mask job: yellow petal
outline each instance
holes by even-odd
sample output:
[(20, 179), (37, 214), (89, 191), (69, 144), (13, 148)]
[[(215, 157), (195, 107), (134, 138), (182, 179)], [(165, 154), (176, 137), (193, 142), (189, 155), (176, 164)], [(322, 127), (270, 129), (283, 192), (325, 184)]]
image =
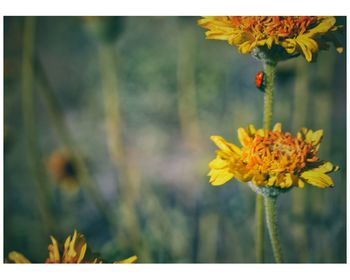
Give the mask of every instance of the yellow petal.
[(343, 47), (337, 47), (336, 50), (338, 53), (342, 53), (343, 51)]
[(223, 34), (220, 32), (207, 31), (205, 34), (206, 35), (206, 39), (219, 40), (225, 40), (225, 41), (230, 39), (232, 37), (226, 34)]
[(254, 125), (250, 124), (249, 126), (248, 124), (247, 132), (250, 137), (254, 136), (256, 133), (256, 127), (255, 129)]
[(209, 181), (213, 186), (219, 186), (224, 184), (228, 181), (234, 177), (234, 175), (227, 169), (222, 169), (216, 170), (212, 169), (208, 174), (211, 177)]
[(293, 182), (292, 177), (290, 173), (286, 173), (284, 177), (284, 187), (288, 188), (292, 186), (293, 184)]
[(209, 168), (214, 169), (222, 169), (227, 167), (228, 166), (228, 162), (224, 160), (219, 157), (217, 157), (209, 163)]
[(26, 264), (30, 263), (30, 261), (20, 253), (16, 252), (17, 251), (14, 251), (10, 252), (8, 256), (9, 260), (15, 263), (20, 264)]
[(288, 52), (286, 53), (292, 54), (296, 52), (296, 45), (297, 47), (296, 40), (294, 39), (286, 39), (286, 40), (281, 43), (283, 44), (281, 44), (283, 48)]
[(238, 134), (238, 138), (242, 146), (248, 146), (251, 140), (250, 136), (248, 134), (245, 129), (241, 128), (240, 128), (237, 130)]
[(268, 186), (274, 186), (275, 182), (276, 182), (277, 176), (275, 175), (271, 175), (268, 180), (267, 185)]
[(252, 49), (256, 47), (256, 42), (247, 41), (245, 42), (240, 45), (239, 45), (238, 49), (240, 53), (245, 54), (250, 53)]
[(306, 171), (301, 174), (300, 177), (306, 181), (308, 183), (314, 186), (322, 188), (330, 187), (334, 185), (333, 181), (330, 176), (327, 175), (323, 173), (311, 170), (312, 171)]
[(256, 131), (256, 135), (258, 135), (262, 137), (266, 136), (265, 135), (265, 130), (263, 129), (259, 129)]
[(60, 255), (59, 253), (58, 244), (56, 240), (53, 236), (50, 236), (52, 243), (53, 252), (51, 253), (53, 253), (53, 257), (55, 262), (60, 262)]
[(273, 37), (269, 37), (266, 41), (266, 45), (267, 45), (269, 49), (271, 49), (274, 39), (273, 41)]
[(304, 127), (302, 128), (301, 128), (297, 134), (297, 138), (300, 140), (305, 140), (307, 132), (308, 132), (308, 129)]
[(308, 62), (311, 62), (312, 58), (312, 53), (316, 52), (318, 50), (318, 46), (316, 41), (306, 36), (301, 35), (296, 38), (296, 42), (300, 48), (305, 57)]
[(224, 152), (228, 154), (231, 154), (232, 152), (240, 154), (241, 152), (239, 148), (233, 144), (226, 141), (223, 137), (219, 136), (211, 136), (210, 139)]
[(305, 185), (303, 181), (300, 179), (298, 179), (297, 182), (297, 186), (300, 188), (304, 188), (304, 184)]
[(137, 261), (138, 257), (135, 255), (133, 256), (132, 256), (126, 259), (114, 262), (114, 264), (126, 264), (135, 263)]
[(67, 255), (71, 257), (75, 257), (77, 254), (77, 252), (75, 250), (75, 245), (78, 234), (76, 230), (74, 230), (74, 233), (71, 241), (69, 245), (69, 248), (67, 252)]
[(327, 16), (329, 17), (325, 17), (322, 19), (320, 18), (321, 20), (319, 24), (313, 28), (309, 30), (305, 33), (305, 35), (310, 36), (314, 36), (318, 34), (319, 33), (325, 33), (327, 32), (335, 25), (336, 21), (335, 17), (331, 16)]
[(68, 251), (71, 239), (71, 236), (68, 236), (65, 241), (64, 246), (64, 252), (67, 252)]
[(313, 169), (307, 171), (310, 171), (324, 173), (334, 172), (339, 170), (339, 166), (336, 166), (334, 165), (330, 162), (324, 162), (323, 164)]
[(82, 247), (80, 251), (79, 257), (77, 263), (82, 263), (80, 262), (84, 259), (85, 253), (87, 249), (87, 244), (85, 243)]
[(259, 172), (258, 174), (254, 174), (252, 179), (252, 183), (253, 181), (254, 185), (259, 186), (263, 186), (267, 185), (268, 182), (269, 181), (264, 178), (266, 177), (261, 174)]
[(311, 142), (313, 145), (317, 145), (321, 142), (323, 135), (323, 130), (321, 129), (322, 130), (318, 130), (314, 132), (310, 135), (311, 141)]
[(276, 123), (273, 128), (273, 131), (276, 132), (281, 132), (282, 128), (282, 127), (281, 123)]

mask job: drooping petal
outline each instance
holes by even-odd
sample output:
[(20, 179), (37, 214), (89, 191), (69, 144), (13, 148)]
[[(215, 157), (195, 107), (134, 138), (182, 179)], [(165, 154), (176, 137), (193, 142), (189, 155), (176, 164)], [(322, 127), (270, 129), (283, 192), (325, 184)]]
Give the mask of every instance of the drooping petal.
[(210, 139), (224, 152), (229, 154), (233, 152), (235, 153), (239, 153), (241, 152), (239, 148), (233, 144), (226, 141), (223, 137), (219, 136), (211, 136)]
[(305, 34), (308, 36), (314, 36), (321, 33), (325, 33), (327, 32), (335, 25), (336, 21), (335, 17), (329, 16), (327, 17), (322, 17), (322, 19), (319, 24), (315, 26), (315, 27), (308, 30)]
[(216, 169), (222, 169), (227, 167), (228, 166), (228, 162), (224, 160), (219, 157), (217, 157), (209, 163), (209, 168)]
[(334, 165), (330, 162), (325, 162), (315, 168), (313, 168), (307, 171), (310, 171), (323, 173), (327, 174), (326, 173), (334, 172), (339, 170), (339, 166), (336, 166)]
[(31, 263), (25, 256), (18, 252), (14, 251), (13, 251), (9, 253), (8, 258), (11, 261), (18, 264), (27, 264)]
[(318, 48), (316, 41), (311, 38), (302, 35), (298, 37), (297, 36), (296, 41), (297, 45), (299, 46), (307, 61), (310, 62), (311, 62), (313, 53), (317, 52)]
[(311, 170), (312, 171), (306, 171), (301, 174), (300, 177), (306, 181), (308, 183), (314, 186), (321, 188), (331, 187), (335, 185), (334, 184), (333, 181), (331, 177), (323, 173)]
[(114, 264), (128, 264), (135, 263), (137, 261), (138, 257), (135, 255), (133, 256), (132, 256), (126, 259), (114, 262)]
[(228, 181), (234, 177), (234, 175), (227, 169), (221, 169), (217, 170), (213, 169), (208, 173), (208, 176), (212, 176), (211, 177), (209, 181), (213, 186), (219, 186), (224, 184)]

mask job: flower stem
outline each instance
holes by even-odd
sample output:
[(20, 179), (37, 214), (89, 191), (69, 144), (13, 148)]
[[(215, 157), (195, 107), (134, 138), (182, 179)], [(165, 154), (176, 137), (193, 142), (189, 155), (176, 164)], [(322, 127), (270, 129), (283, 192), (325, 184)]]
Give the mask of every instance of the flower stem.
[[(264, 112), (263, 125), (264, 129), (271, 129), (271, 123), (273, 107), (273, 91), (275, 72), (276, 63), (269, 61), (264, 61), (264, 69), (266, 77), (265, 91), (264, 98)], [(264, 212), (264, 200), (263, 195), (257, 194), (256, 199), (256, 210), (255, 214), (256, 224), (256, 241), (255, 239), (256, 247), (256, 259), (258, 263), (264, 262)]]
[(51, 196), (44, 176), (45, 172), (38, 142), (38, 134), (36, 122), (34, 92), (33, 93), (34, 81), (34, 76), (32, 66), (32, 59), (35, 48), (34, 44), (35, 34), (35, 17), (25, 17), (24, 20), (23, 47), (22, 81), (22, 100), (23, 120), (28, 152), (28, 162), (37, 186), (38, 207), (43, 220), (43, 228), (50, 234), (55, 234), (55, 229), (53, 215), (51, 207)]
[(264, 205), (264, 198), (261, 194), (257, 194), (256, 199), (256, 211), (255, 215), (256, 223), (256, 260), (259, 264), (264, 262), (264, 217), (263, 213)]
[(273, 107), (273, 90), (275, 74), (276, 63), (270, 62), (265, 62), (264, 67), (266, 78), (265, 92), (264, 99), (264, 111), (263, 128), (269, 130), (271, 127), (271, 123)]
[(280, 243), (278, 235), (277, 217), (276, 208), (277, 197), (265, 197), (265, 208), (266, 220), (270, 238), (274, 256), (276, 263), (283, 263), (283, 257)]
[(104, 103), (105, 115), (107, 145), (112, 162), (118, 175), (118, 203), (122, 213), (127, 213), (127, 222), (124, 222), (123, 227), (128, 239), (128, 244), (132, 244), (136, 250), (141, 241), (139, 234), (140, 230), (138, 222), (138, 218), (136, 210), (140, 192), (140, 176), (136, 165), (132, 163), (132, 158), (127, 155), (126, 150), (126, 146), (123, 139), (123, 122), (118, 85), (118, 67), (117, 63), (119, 56), (113, 44), (106, 43), (105, 41), (98, 42), (97, 55), (99, 61), (101, 78), (101, 83)]

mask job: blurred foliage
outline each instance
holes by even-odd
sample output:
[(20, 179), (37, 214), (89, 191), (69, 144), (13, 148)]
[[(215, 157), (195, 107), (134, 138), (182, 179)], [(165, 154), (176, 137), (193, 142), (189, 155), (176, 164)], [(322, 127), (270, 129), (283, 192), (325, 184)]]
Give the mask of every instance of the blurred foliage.
[[(235, 49), (222, 42), (205, 40), (203, 31), (196, 23), (196, 17), (116, 17), (112, 18), (70, 17), (36, 17), (33, 65), (39, 64), (43, 71), (35, 71), (33, 94), (37, 144), (43, 164), (58, 150), (68, 148), (74, 152), (88, 173), (81, 181), (78, 192), (71, 193), (47, 172), (41, 175), (48, 178), (46, 186), (50, 195), (51, 217), (55, 232), (47, 232), (39, 212), (40, 196), (31, 170), (23, 118), (21, 89), (24, 17), (5, 17), (4, 26), (4, 256), (15, 249), (35, 262), (46, 258), (49, 235), (55, 235), (60, 241), (75, 229), (85, 234), (88, 243), (108, 261), (137, 254), (141, 263), (196, 262), (254, 262), (254, 211), (255, 195), (246, 185), (231, 181), (223, 187), (211, 187), (206, 176), (208, 163), (214, 156), (215, 147), (208, 138), (217, 133), (232, 141), (236, 138), (236, 129), (252, 123), (261, 127), (263, 95), (254, 85), (255, 73), (261, 70), (261, 64), (249, 56), (239, 55)], [(302, 125), (314, 129), (324, 129), (325, 135), (319, 156), (341, 166), (341, 171), (334, 175), (335, 188), (322, 190), (307, 186), (282, 195), (279, 201), (279, 215), (281, 226), (281, 239), (287, 262), (346, 262), (346, 69), (345, 54), (339, 55), (333, 49), (320, 53), (317, 63), (310, 64), (300, 58), (278, 64), (273, 121), (281, 121), (285, 129), (295, 133)], [(266, 236), (265, 248), (268, 262), (273, 262), (271, 249)], [(59, 130), (61, 117), (67, 128), (66, 134)], [(49, 107), (45, 95), (50, 97), (55, 107)], [(345, 44), (345, 34), (341, 41)]]

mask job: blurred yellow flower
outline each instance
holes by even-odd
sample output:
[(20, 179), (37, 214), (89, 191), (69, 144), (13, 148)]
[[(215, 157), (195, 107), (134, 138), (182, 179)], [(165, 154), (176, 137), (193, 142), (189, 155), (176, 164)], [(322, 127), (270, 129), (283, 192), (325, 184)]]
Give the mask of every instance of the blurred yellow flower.
[(48, 159), (46, 164), (48, 171), (54, 180), (58, 183), (64, 187), (69, 190), (76, 190), (79, 186), (79, 174), (77, 165), (72, 154), (68, 150), (62, 149), (63, 150), (58, 150), (52, 153)]
[(328, 49), (327, 41), (332, 41), (340, 54), (343, 50), (333, 33), (341, 27), (337, 25), (335, 17), (329, 16), (213, 16), (209, 17), (204, 17), (198, 21), (199, 25), (209, 30), (206, 33), (206, 39), (226, 40), (230, 44), (238, 47), (239, 52), (243, 54), (250, 53), (257, 48), (268, 54), (274, 46), (274, 52), (284, 51), (284, 56), (292, 56), (302, 53), (309, 63), (312, 59), (314, 54), (320, 49)]
[[(87, 244), (85, 238), (83, 234), (79, 233), (75, 230), (72, 236), (68, 236), (64, 244), (63, 248), (63, 252), (61, 255), (58, 244), (55, 238), (51, 236), (51, 243), (48, 248), (49, 255), (45, 262), (48, 263), (77, 263), (75, 264), (84, 263), (103, 263), (100, 259), (92, 256), (88, 256), (87, 251)], [(15, 251), (11, 251), (8, 256), (9, 260), (15, 263), (30, 263), (30, 261), (21, 254)], [(133, 256), (126, 259), (119, 261), (113, 263), (133, 263), (137, 261), (137, 256)]]
[(249, 125), (247, 129), (238, 128), (238, 137), (242, 147), (240, 148), (233, 144), (228, 142), (220, 136), (211, 136), (212, 141), (221, 149), (217, 151), (217, 157), (209, 163), (210, 173), (209, 171), (210, 183), (215, 186), (221, 185), (234, 178), (244, 182), (251, 182), (256, 186), (260, 186), (284, 188), (289, 188), (293, 186), (304, 187), (305, 182), (317, 187), (322, 188), (329, 187), (334, 185), (332, 179), (327, 174), (340, 168), (331, 163), (319, 160), (317, 154), (323, 134), (322, 130), (314, 131), (302, 128), (295, 138), (288, 132), (281, 132), (281, 123), (277, 123), (271, 131), (261, 129), (257, 130), (253, 125)]

